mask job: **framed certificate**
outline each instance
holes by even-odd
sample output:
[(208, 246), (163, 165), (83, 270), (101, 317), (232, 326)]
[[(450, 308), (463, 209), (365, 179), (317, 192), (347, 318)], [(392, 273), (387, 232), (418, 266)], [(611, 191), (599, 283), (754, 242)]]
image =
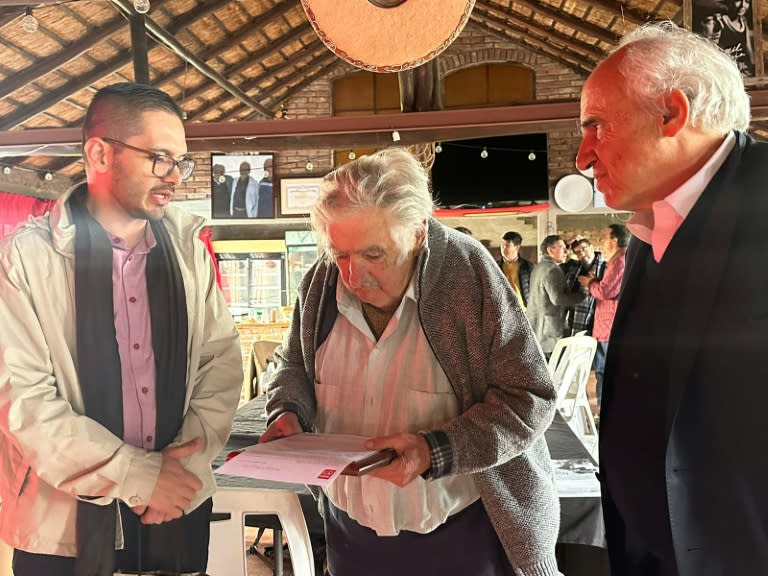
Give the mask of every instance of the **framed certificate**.
[(298, 215), (308, 214), (319, 194), (320, 186), (322, 181), (322, 177), (310, 177), (308, 178), (282, 178), (280, 181), (280, 206), (281, 216)]

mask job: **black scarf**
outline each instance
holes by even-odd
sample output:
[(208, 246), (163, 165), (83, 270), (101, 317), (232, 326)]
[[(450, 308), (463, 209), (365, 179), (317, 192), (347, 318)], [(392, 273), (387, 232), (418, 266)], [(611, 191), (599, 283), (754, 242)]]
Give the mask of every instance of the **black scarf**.
[[(69, 202), (76, 229), (75, 242), (75, 282), (78, 374), (84, 402), (85, 415), (101, 424), (118, 437), (123, 437), (123, 415), (121, 366), (114, 323), (112, 268), (112, 244), (104, 229), (89, 213), (85, 204), (86, 190), (85, 185), (74, 192)], [(153, 346), (156, 370), (156, 450), (161, 450), (175, 438), (182, 424), (186, 385), (188, 327), (183, 279), (168, 233), (162, 221), (149, 221), (157, 244), (148, 255), (146, 272)], [(79, 499), (77, 513), (77, 545), (76, 576), (110, 576), (114, 573), (115, 533), (117, 518), (117, 502), (102, 507)]]

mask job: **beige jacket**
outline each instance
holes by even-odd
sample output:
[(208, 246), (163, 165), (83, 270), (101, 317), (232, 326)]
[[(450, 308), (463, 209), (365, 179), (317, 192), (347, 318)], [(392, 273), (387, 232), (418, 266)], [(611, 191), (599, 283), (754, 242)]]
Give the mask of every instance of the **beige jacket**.
[[(28, 222), (20, 231), (0, 242), (0, 450), (0, 538), (14, 547), (36, 553), (75, 556), (76, 495), (96, 497), (95, 503), (106, 504), (118, 498), (132, 506), (148, 503), (160, 470), (162, 456), (129, 445), (83, 414), (83, 400), (77, 376), (76, 325), (74, 279), (74, 229), (66, 203), (69, 193), (56, 202), (50, 214)], [(215, 483), (210, 464), (227, 439), (242, 385), (242, 364), (237, 331), (216, 282), (210, 257), (197, 237), (203, 221), (171, 206), (164, 220), (177, 255), (185, 287), (189, 321), (187, 383), (184, 420), (176, 441), (181, 442), (200, 436), (206, 441), (203, 450), (185, 460), (185, 466), (200, 478), (204, 486), (193, 503), (192, 510), (214, 492)]]

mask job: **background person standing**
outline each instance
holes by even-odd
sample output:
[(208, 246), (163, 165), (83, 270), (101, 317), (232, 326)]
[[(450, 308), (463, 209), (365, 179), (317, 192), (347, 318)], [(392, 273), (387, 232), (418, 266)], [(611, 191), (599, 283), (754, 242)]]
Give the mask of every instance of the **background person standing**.
[(501, 251), (501, 257), (498, 261), (498, 263), (516, 295), (523, 310), (527, 311), (527, 303), (530, 291), (530, 278), (534, 265), (533, 263), (521, 257), (519, 253), (523, 239), (519, 233), (514, 231), (508, 231), (502, 236)]
[[(578, 279), (580, 275), (589, 276), (600, 280), (604, 272), (606, 263), (603, 255), (600, 251), (596, 251), (587, 238), (578, 237), (572, 241), (570, 247), (576, 258), (567, 260), (561, 266), (565, 275), (565, 280), (572, 292), (581, 292), (581, 286)], [(590, 294), (581, 302), (572, 307), (568, 307), (566, 313), (566, 320), (564, 336), (572, 336), (582, 331), (591, 336), (595, 319), (595, 298)]]
[(528, 318), (539, 343), (548, 360), (557, 342), (563, 335), (567, 308), (585, 300), (587, 293), (584, 288), (574, 293), (566, 283), (564, 274), (560, 265), (566, 260), (568, 252), (565, 243), (559, 235), (550, 235), (543, 240), (540, 247), (542, 256), (534, 268), (531, 276)]
[(630, 235), (626, 227), (620, 224), (611, 224), (603, 233), (601, 244), (602, 251), (607, 259), (607, 264), (602, 278), (597, 278), (590, 275), (579, 276), (578, 280), (582, 286), (586, 287), (596, 302), (592, 335), (597, 341), (594, 368), (596, 376), (596, 394), (598, 409), (601, 403), (605, 362), (610, 334), (619, 298), (625, 266), (625, 254)]

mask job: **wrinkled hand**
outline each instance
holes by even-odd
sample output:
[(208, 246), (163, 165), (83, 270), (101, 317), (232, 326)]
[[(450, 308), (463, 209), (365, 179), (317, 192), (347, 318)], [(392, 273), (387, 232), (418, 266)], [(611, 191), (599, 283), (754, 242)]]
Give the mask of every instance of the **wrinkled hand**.
[(280, 438), (295, 435), (304, 432), (295, 413), (291, 412), (284, 412), (277, 417), (267, 428), (263, 434), (259, 437), (259, 443), (265, 443)]
[(366, 475), (389, 481), (398, 486), (403, 487), (430, 468), (431, 464), (431, 459), (429, 447), (423, 436), (419, 434), (402, 433), (388, 436), (375, 438), (367, 441), (364, 447), (368, 450), (380, 450), (386, 448), (393, 448), (399, 456), (387, 465), (370, 472)]
[(199, 437), (180, 445), (166, 448), (162, 452), (162, 463), (160, 473), (148, 505), (131, 508), (134, 512), (141, 515), (142, 524), (160, 524), (181, 517), (185, 511), (190, 505), (203, 485), (199, 478), (185, 469), (180, 460), (197, 452), (203, 445), (203, 439)]

